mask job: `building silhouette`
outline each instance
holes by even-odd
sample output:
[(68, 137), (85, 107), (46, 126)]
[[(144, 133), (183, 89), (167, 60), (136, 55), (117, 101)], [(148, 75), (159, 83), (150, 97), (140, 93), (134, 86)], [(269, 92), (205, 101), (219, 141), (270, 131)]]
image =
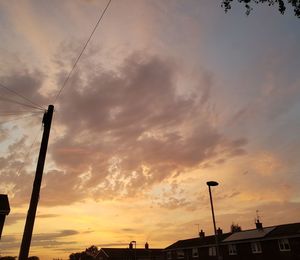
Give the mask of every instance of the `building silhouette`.
[(150, 249), (148, 243), (146, 243), (144, 248), (134, 248), (131, 243), (130, 243), (128, 248), (101, 248), (96, 258), (98, 260), (164, 260), (163, 249)]
[[(218, 229), (219, 247), (222, 260), (300, 260), (300, 223), (296, 223), (265, 227), (257, 220), (255, 229), (248, 230), (231, 233), (223, 233), (221, 229)], [(198, 236), (200, 237), (190, 239), (180, 240), (164, 249), (164, 256), (165, 260), (217, 260), (216, 252), (215, 235), (206, 236), (202, 229)]]

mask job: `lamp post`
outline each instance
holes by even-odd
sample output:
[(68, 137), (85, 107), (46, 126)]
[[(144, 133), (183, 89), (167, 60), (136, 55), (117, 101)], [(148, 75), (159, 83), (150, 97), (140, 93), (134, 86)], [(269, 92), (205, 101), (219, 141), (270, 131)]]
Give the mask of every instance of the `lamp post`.
[(220, 255), (219, 244), (217, 232), (215, 218), (213, 204), (211, 191), (211, 187), (213, 186), (217, 186), (219, 185), (218, 182), (212, 181), (208, 181), (207, 183), (209, 190), (210, 201), (212, 214), (213, 223), (215, 236), (216, 247), (216, 251), (217, 259), (220, 260), (222, 259)]
[(136, 241), (132, 241), (129, 243), (134, 243), (135, 247), (135, 258), (133, 259), (137, 260), (136, 249)]

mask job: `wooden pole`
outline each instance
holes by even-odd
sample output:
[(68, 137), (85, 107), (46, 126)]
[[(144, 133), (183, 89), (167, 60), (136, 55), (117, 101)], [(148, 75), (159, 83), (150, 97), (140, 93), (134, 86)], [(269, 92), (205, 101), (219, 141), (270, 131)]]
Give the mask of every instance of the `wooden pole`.
[(44, 115), (43, 120), (44, 129), (39, 155), (33, 187), (32, 192), (30, 203), (27, 215), (23, 236), (19, 256), (19, 260), (27, 260), (28, 258), (31, 241), (34, 224), (36, 213), (39, 197), (42, 178), (43, 174), (44, 166), (47, 150), (50, 131), (53, 114), (54, 109), (54, 105), (49, 105), (47, 110)]

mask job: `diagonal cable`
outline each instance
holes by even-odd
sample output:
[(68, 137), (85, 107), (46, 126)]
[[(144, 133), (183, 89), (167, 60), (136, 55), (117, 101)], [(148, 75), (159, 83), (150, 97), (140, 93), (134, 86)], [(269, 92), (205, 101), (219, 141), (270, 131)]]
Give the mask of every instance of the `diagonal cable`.
[(34, 106), (20, 102), (12, 99), (0, 96), (0, 100), (3, 100), (4, 101), (13, 103), (21, 105), (27, 107), (40, 110), (45, 111), (45, 109)]
[(102, 12), (99, 19), (98, 20), (91, 33), (89, 37), (83, 47), (72, 68), (67, 76), (64, 81), (62, 86), (58, 92), (54, 100), (53, 104), (55, 104), (60, 95), (62, 91), (65, 87), (70, 78), (82, 55), (91, 39), (95, 32), (102, 19), (106, 12), (109, 7), (110, 4), (112, 0), (109, 0), (106, 6)]
[(34, 107), (39, 108), (44, 110), (45, 109), (41, 106), (35, 103), (19, 93), (5, 86), (1, 83), (0, 82), (0, 87), (1, 87), (14, 94), (22, 98), (32, 104)]
[(36, 116), (38, 115), (36, 113), (32, 114), (32, 113), (30, 114), (21, 116), (13, 118), (13, 119), (2, 121), (0, 121), (0, 124), (4, 124), (14, 121), (16, 121), (31, 117)]
[(3, 116), (9, 116), (7, 117), (22, 115), (27, 114), (31, 113), (29, 114), (39, 114), (43, 111), (0, 111), (0, 115)]

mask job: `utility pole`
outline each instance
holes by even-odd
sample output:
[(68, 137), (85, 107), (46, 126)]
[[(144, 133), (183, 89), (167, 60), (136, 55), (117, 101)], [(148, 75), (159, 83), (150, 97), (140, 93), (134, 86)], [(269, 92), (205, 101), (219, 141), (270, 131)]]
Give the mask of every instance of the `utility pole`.
[(19, 256), (19, 260), (27, 260), (28, 258), (31, 241), (34, 224), (39, 197), (40, 190), (43, 173), (45, 160), (46, 156), (50, 131), (54, 108), (54, 105), (49, 105), (48, 110), (44, 113), (43, 122), (44, 130), (42, 138), (36, 171), (32, 192), (30, 203), (27, 215), (23, 236)]

